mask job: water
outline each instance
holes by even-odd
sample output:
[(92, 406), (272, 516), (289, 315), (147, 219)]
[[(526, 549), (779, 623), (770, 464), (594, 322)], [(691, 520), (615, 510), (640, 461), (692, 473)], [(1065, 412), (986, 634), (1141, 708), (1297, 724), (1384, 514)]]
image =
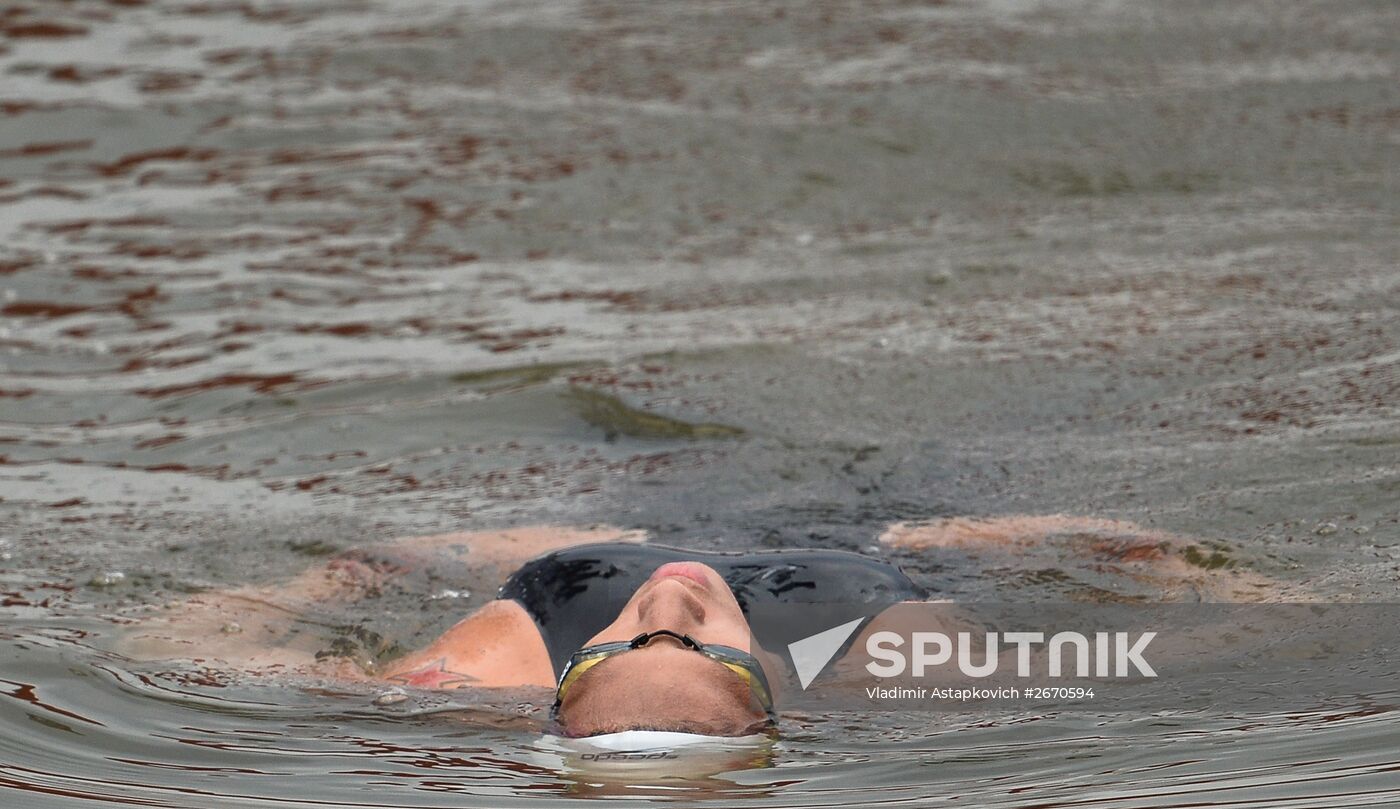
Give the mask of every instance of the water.
[(29, 640), (21, 663), (6, 643), (6, 673), (45, 683), (37, 692), (6, 691), (20, 700), (5, 700), (5, 784), (16, 806), (127, 804), (147, 806), (362, 806), (389, 807), (570, 805), (579, 799), (631, 796), (685, 804), (794, 806), (948, 804), (1011, 807), (1380, 806), (1400, 800), (1395, 774), (1393, 706), (1370, 705), (1269, 714), (1224, 715), (1168, 710), (1136, 715), (945, 715), (934, 725), (884, 719), (872, 729), (868, 715), (792, 716), (766, 767), (652, 783), (619, 781), (558, 768), (526, 722), (506, 719), (512, 707), (502, 703), (499, 714), (443, 712), (450, 705), (373, 709), (364, 694), (318, 692), (152, 676), (61, 647), (71, 639), (51, 639), (45, 644)]
[[(0, 803), (6, 806), (500, 806), (628, 795), (703, 805), (1396, 806), (1394, 695), (1349, 695), (1283, 712), (1242, 701), (1225, 711), (1108, 713), (998, 712), (906, 721), (890, 716), (790, 716), (766, 767), (695, 780), (683, 789), (585, 783), (554, 768), (536, 745), (539, 694), (491, 705), (373, 706), (373, 693), (123, 660), (109, 651), (121, 628), (153, 606), (209, 588), (275, 582), (339, 549), (411, 534), (539, 522), (614, 523), (689, 547), (871, 547), (888, 522), (949, 514), (1077, 513), (1120, 518), (1205, 539), (1292, 594), (1392, 602), (1400, 566), (1396, 405), (1400, 382), (1397, 8), (1391, 3), (1028, 2), (695, 4), (342, 0), (295, 2), (34, 2), (0, 19), (0, 609)], [(1070, 599), (1104, 583), (1076, 560), (893, 553), (918, 580), (953, 598)], [(411, 580), (376, 604), (327, 611), (325, 637), (420, 643), (493, 592), (465, 568), (451, 582)]]

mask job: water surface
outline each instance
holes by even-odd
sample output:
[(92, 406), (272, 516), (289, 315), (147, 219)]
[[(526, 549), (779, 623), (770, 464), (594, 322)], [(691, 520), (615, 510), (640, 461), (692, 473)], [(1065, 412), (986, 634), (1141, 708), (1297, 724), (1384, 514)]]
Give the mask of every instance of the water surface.
[[(1120, 518), (1214, 542), (1242, 566), (1323, 598), (1392, 601), (1400, 566), (1398, 191), (1400, 11), (1389, 1), (769, 3), (82, 0), (17, 5), (0, 17), (0, 687), (0, 804), (22, 806), (507, 806), (610, 796), (559, 773), (536, 748), (536, 707), (524, 696), (488, 710), (413, 702), (414, 718), (373, 707), (370, 693), (257, 682), (173, 664), (142, 667), (103, 650), (141, 610), (206, 588), (275, 581), (340, 549), (403, 535), (547, 521), (620, 524), (685, 547), (870, 547), (888, 522), (947, 514), (1076, 513)], [(1327, 807), (1397, 805), (1394, 697), (1364, 693), (1282, 712), (1244, 701), (1216, 711), (975, 713), (907, 721), (891, 716), (792, 716), (768, 766), (645, 796), (703, 805), (1254, 806)], [(1099, 582), (1071, 559), (1000, 564), (943, 555), (894, 554), (917, 579), (951, 598), (1070, 599)], [(418, 643), (493, 593), (464, 570), (463, 598), (431, 599), (443, 582), (418, 583), (333, 616), (331, 634)]]

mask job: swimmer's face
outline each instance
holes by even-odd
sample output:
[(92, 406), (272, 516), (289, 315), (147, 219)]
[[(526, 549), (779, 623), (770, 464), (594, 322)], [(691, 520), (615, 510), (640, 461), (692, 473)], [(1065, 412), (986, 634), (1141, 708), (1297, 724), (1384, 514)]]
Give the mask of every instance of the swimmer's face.
[[(711, 735), (737, 736), (752, 732), (766, 723), (766, 714), (743, 679), (723, 665), (687, 648), (677, 640), (664, 636), (652, 639), (646, 646), (612, 656), (585, 672), (568, 691), (557, 716), (569, 734), (584, 736), (634, 729), (674, 730)], [(762, 650), (752, 648), (750, 628), (730, 588), (714, 569), (694, 561), (664, 564), (636, 591), (612, 623), (592, 638), (587, 645), (630, 640), (641, 634), (664, 629), (691, 637), (703, 645), (713, 644), (733, 647), (762, 657)]]

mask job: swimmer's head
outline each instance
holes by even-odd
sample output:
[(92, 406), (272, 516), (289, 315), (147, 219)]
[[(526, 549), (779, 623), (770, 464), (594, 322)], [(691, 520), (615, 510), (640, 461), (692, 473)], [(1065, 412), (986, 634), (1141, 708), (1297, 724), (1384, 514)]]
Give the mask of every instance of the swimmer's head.
[(660, 631), (675, 633), (652, 637), (642, 646), (605, 657), (572, 680), (562, 694), (555, 720), (566, 735), (577, 737), (637, 730), (673, 731), (714, 736), (746, 736), (764, 728), (771, 721), (756, 683), (724, 663), (691, 649), (678, 636), (687, 636), (703, 646), (731, 647), (764, 660), (763, 651), (753, 647), (749, 625), (730, 588), (714, 569), (694, 561), (664, 564), (631, 597), (615, 621), (592, 638), (586, 646), (626, 641)]

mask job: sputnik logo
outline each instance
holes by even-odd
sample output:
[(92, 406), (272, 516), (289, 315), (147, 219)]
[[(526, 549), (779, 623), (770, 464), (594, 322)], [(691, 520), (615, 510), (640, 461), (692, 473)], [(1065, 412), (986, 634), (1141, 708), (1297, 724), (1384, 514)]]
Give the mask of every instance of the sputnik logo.
[(859, 618), (789, 644), (788, 649), (801, 687), (804, 691), (821, 672), (865, 619)]

